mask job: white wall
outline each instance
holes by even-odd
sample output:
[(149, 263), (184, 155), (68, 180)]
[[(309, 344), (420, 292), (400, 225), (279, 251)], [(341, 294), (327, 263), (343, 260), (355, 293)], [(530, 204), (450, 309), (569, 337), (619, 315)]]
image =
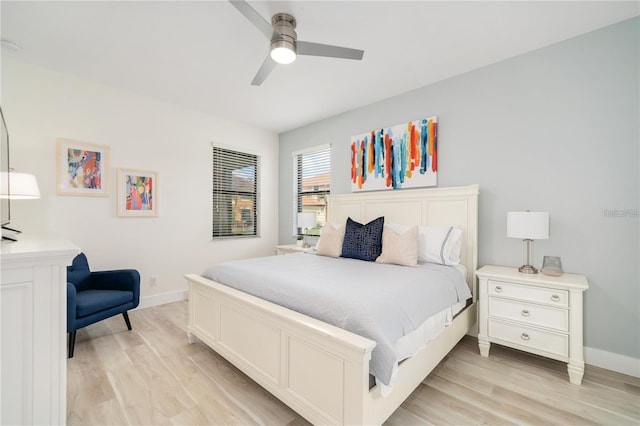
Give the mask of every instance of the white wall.
[[(40, 200), (14, 201), (11, 209), (13, 226), (26, 232), (54, 231), (79, 245), (87, 255), (92, 269), (134, 268), (141, 272), (143, 305), (182, 295), (186, 287), (182, 274), (202, 272), (206, 267), (227, 259), (273, 254), (277, 238), (277, 199), (271, 195), (277, 193), (278, 163), (278, 138), (276, 134), (76, 78), (13, 60), (3, 59), (1, 103), (10, 136), (11, 164), (15, 169), (36, 174), (42, 196)], [(260, 238), (211, 241), (212, 202), (212, 157), (210, 144), (213, 141), (258, 154), (261, 162)], [(106, 145), (110, 148), (109, 197), (56, 196), (56, 139), (60, 137), (85, 142)], [(156, 218), (123, 218), (116, 215), (116, 167), (155, 170), (159, 172), (158, 198), (160, 215)], [(149, 287), (149, 277), (157, 276), (157, 287)]]
[[(625, 22), (336, 116), (280, 135), (280, 210), (286, 212), (291, 210), (291, 152), (327, 142), (332, 144), (332, 193), (350, 193), (350, 137), (374, 129), (435, 115), (439, 126), (438, 184), (443, 187), (480, 183), (479, 216), (479, 265), (490, 264), (518, 266), (523, 263), (524, 243), (506, 237), (506, 212), (526, 209), (549, 211), (551, 224), (550, 239), (536, 242), (534, 265), (540, 266), (544, 255), (561, 256), (565, 271), (586, 274), (590, 287), (585, 296), (585, 343), (600, 355), (605, 352), (612, 354), (609, 364), (627, 364), (639, 375), (640, 341), (640, 304), (639, 237), (640, 151), (640, 57), (640, 19), (634, 18)], [(291, 216), (284, 213), (280, 219), (279, 242), (291, 242)], [(635, 217), (606, 217), (605, 208), (637, 212)]]

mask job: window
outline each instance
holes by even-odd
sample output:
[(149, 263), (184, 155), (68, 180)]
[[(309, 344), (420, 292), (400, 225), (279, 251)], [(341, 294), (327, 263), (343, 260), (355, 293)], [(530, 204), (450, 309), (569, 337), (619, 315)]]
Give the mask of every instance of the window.
[(258, 156), (213, 146), (213, 215), (212, 238), (251, 236), (258, 236)]
[[(327, 216), (327, 197), (330, 193), (331, 178), (330, 149), (330, 145), (325, 145), (292, 154), (294, 158), (294, 195), (293, 218), (293, 235), (301, 233), (300, 229), (296, 227), (297, 217), (297, 212), (312, 212), (316, 213), (317, 226), (324, 226)], [(316, 230), (309, 230), (310, 235), (318, 232)]]

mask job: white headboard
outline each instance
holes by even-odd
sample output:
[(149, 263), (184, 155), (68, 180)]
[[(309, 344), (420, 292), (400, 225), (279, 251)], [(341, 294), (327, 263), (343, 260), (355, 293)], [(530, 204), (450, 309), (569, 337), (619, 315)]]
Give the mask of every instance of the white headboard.
[(461, 254), (461, 262), (468, 269), (467, 279), (475, 300), (476, 296), (475, 287), (475, 272), (477, 268), (478, 214), (478, 204), (479, 184), (460, 187), (396, 190), (329, 195), (328, 204), (328, 219), (330, 223), (343, 224), (349, 216), (362, 224), (381, 216), (385, 216), (385, 223), (396, 223), (408, 225), (446, 225), (455, 226), (464, 230)]

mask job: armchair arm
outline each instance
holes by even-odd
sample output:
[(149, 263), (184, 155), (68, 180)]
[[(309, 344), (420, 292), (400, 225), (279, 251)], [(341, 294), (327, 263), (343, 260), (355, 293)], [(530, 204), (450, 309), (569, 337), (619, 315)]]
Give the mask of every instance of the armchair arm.
[(133, 269), (123, 269), (119, 270), (101, 271), (91, 272), (86, 288), (105, 290), (115, 290), (132, 291), (136, 307), (139, 302), (140, 288), (140, 275), (138, 271)]
[(75, 324), (77, 307), (76, 302), (77, 291), (75, 286), (71, 283), (67, 283), (67, 332), (75, 331)]

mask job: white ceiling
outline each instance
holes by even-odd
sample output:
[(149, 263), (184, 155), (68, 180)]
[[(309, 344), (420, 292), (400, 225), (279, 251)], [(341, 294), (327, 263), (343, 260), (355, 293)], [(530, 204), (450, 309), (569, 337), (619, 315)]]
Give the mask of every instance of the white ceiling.
[(2, 55), (215, 115), (250, 124), (279, 133), (466, 72), (639, 15), (640, 1), (501, 2), (367, 1), (249, 1), (250, 5), (268, 20), (277, 12), (286, 12), (296, 16), (298, 39), (365, 50), (363, 61), (301, 56), (292, 65), (279, 65), (260, 87), (250, 86), (251, 81), (268, 52), (268, 40), (226, 1), (2, 1), (0, 37), (21, 46), (18, 52), (3, 47)]

